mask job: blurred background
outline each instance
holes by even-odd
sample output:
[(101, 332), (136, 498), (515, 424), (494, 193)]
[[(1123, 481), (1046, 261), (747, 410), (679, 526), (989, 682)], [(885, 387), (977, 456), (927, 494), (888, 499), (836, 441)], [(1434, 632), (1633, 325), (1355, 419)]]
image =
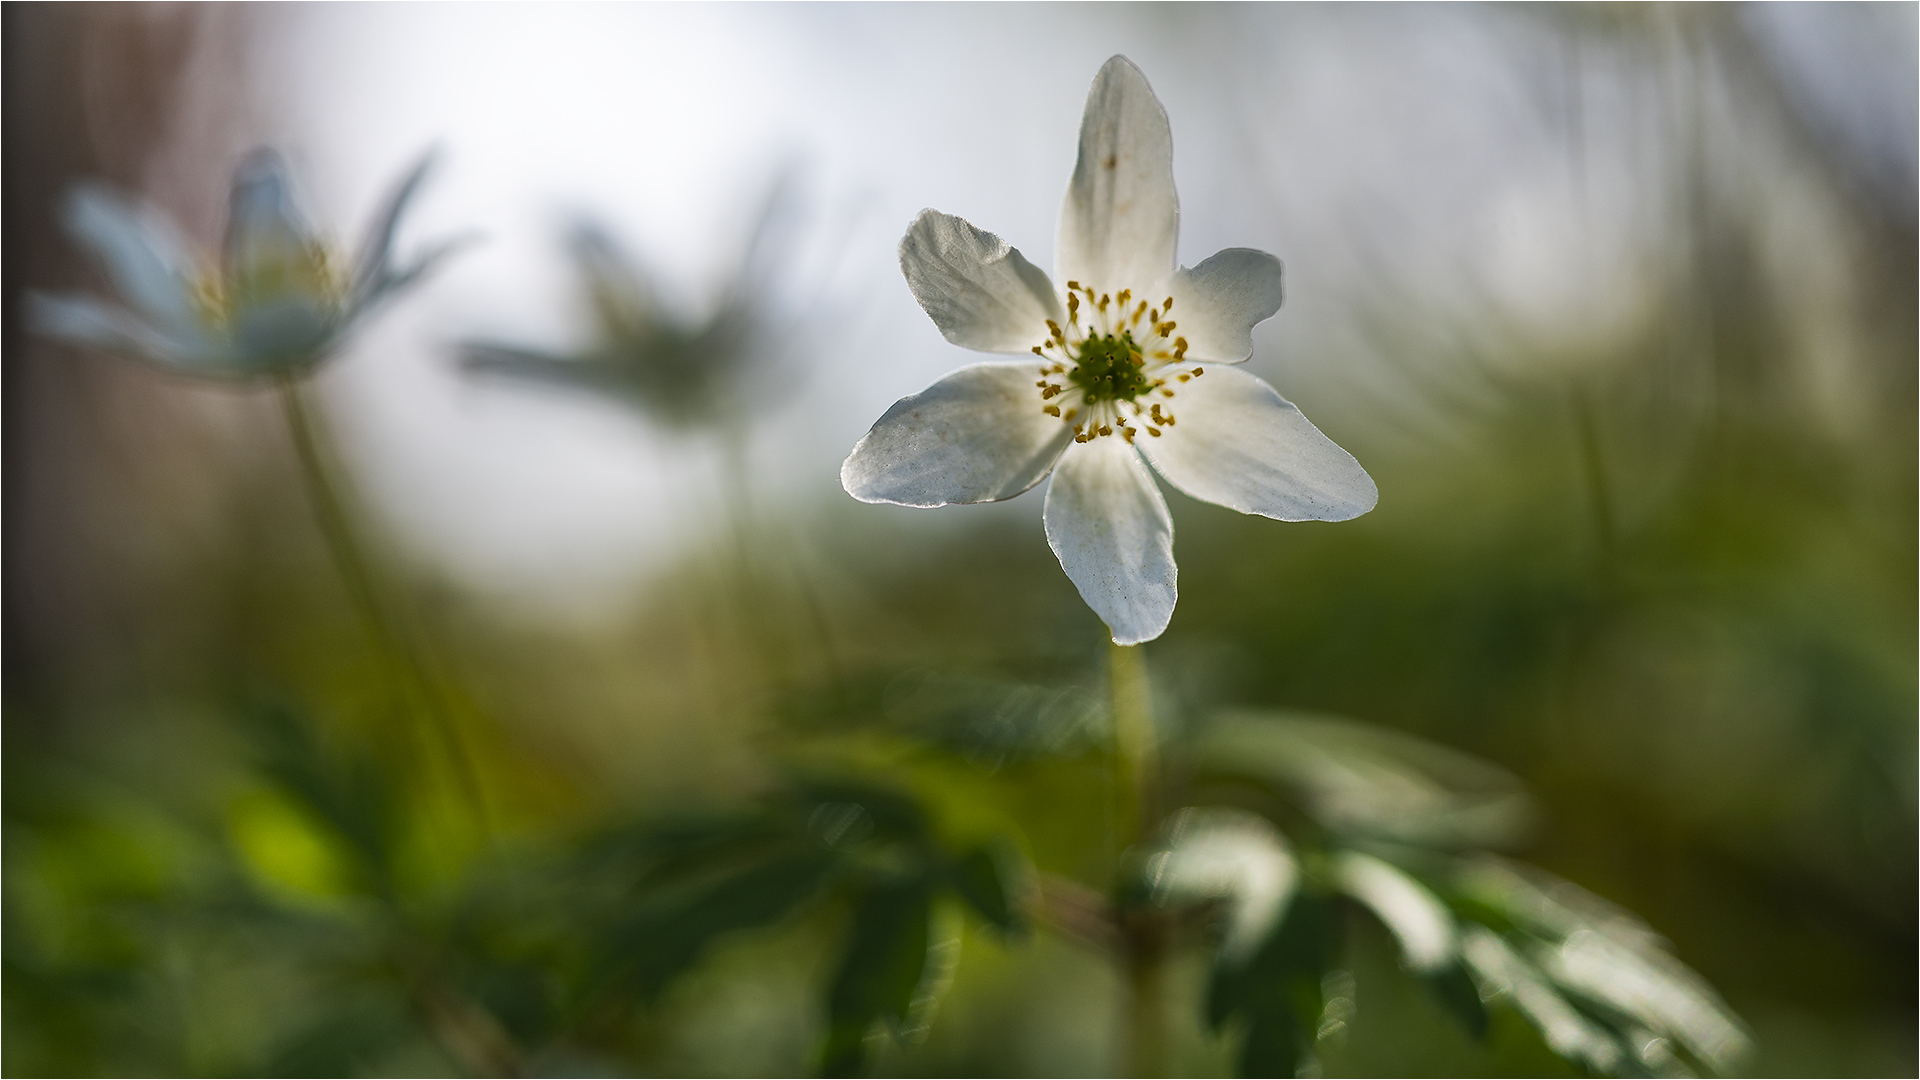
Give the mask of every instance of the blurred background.
[[(1076, 693), (1104, 679), (1105, 636), (1045, 547), (1035, 492), (1001, 505), (921, 511), (856, 504), (838, 486), (839, 461), (888, 405), (974, 357), (945, 344), (900, 280), (894, 246), (922, 206), (962, 215), (1047, 266), (1087, 84), (1116, 52), (1143, 68), (1172, 118), (1185, 264), (1234, 245), (1281, 257), (1289, 293), (1249, 362), (1376, 477), (1380, 507), (1353, 523), (1277, 525), (1172, 494), (1183, 594), (1170, 631), (1145, 650), (1164, 727), (1241, 706), (1342, 714), (1482, 756), (1521, 776), (1541, 808), (1521, 856), (1643, 915), (1752, 1027), (1760, 1075), (1911, 1075), (1916, 1062), (1916, 6), (1909, 4), (1451, 6), (397, 5), (9, 5), (5, 10), (4, 666), (4, 1070), (13, 1074), (528, 1071), (789, 1074), (813, 1069), (829, 914), (722, 939), (690, 973), (622, 1021), (489, 1057), (522, 1027), (365, 990), (413, 969), (364, 943), (400, 933), (356, 906), (330, 839), (285, 798), (284, 740), (384, 747), (375, 657), (316, 531), (278, 408), (264, 391), (200, 383), (25, 336), (23, 288), (103, 289), (55, 221), (61, 191), (99, 178), (165, 211), (202, 251), (217, 251), (232, 165), (263, 142), (290, 155), (314, 220), (349, 244), (391, 182), (428, 146), (443, 154), (401, 240), (479, 230), (484, 239), (386, 311), (316, 377), (339, 477), (486, 788), (481, 840), (434, 769), (380, 781), (432, 807), (388, 868), (444, 945), (473, 893), (518, 904), (527, 867), (602, 824), (750, 801), (793, 757), (830, 752), (917, 771), (936, 800), (1009, 834), (1040, 870), (1067, 873), (1104, 803), (1074, 796), (1099, 750), (1058, 708), (1011, 735), (978, 728), (940, 761), (898, 748), (927, 684)], [(957, 976), (924, 1037), (880, 1062), (894, 1074), (1109, 1073), (1114, 976), (1101, 958), (1044, 934), (1007, 942), (969, 927)], [(1352, 1040), (1322, 1058), (1329, 1074), (1531, 1074), (1560, 1066), (1516, 1033), (1476, 1045), (1409, 1001), (1364, 997)], [(666, 383), (545, 377), (535, 355), (594, 356), (638, 339), (682, 358)], [(627, 327), (593, 289), (619, 273), (652, 307)], [(1225, 1061), (1189, 1019), (1178, 1068), (1215, 1072)]]

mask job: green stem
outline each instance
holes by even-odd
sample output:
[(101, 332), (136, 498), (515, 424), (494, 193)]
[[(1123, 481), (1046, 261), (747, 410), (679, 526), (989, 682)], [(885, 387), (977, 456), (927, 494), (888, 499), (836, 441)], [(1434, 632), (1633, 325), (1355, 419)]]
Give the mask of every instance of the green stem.
[[(1127, 851), (1147, 840), (1159, 817), (1157, 742), (1152, 716), (1150, 687), (1139, 647), (1112, 645), (1110, 649), (1110, 687), (1115, 738), (1116, 829), (1125, 873)], [(1166, 1048), (1163, 982), (1164, 962), (1164, 934), (1158, 914), (1145, 905), (1133, 905), (1120, 913), (1121, 945), (1126, 972), (1127, 1005), (1124, 1014), (1126, 1049), (1126, 1075), (1140, 1077), (1164, 1075)]]
[(1138, 646), (1110, 645), (1110, 688), (1115, 741), (1115, 785), (1117, 797), (1116, 832), (1122, 850), (1139, 842), (1153, 823), (1154, 781), (1157, 751), (1146, 672)]
[(353, 606), (382, 666), (399, 709), (426, 714), (439, 740), (453, 761), (460, 786), (484, 830), (488, 831), (488, 812), (475, 763), (452, 715), (443, 703), (418, 654), (383, 605), (375, 576), (359, 542), (344, 504), (328, 473), (319, 426), (302, 394), (297, 377), (287, 374), (278, 381), (279, 397), (301, 467), (304, 484), (327, 547), (352, 600)]

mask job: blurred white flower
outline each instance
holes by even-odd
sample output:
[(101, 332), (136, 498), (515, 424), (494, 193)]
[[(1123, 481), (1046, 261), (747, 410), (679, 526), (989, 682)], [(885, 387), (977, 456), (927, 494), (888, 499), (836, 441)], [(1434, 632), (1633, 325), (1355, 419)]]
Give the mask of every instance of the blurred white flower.
[(76, 186), (63, 206), (64, 225), (75, 241), (98, 258), (125, 307), (78, 295), (29, 294), (28, 316), (34, 329), (43, 335), (148, 361), (165, 369), (199, 376), (233, 379), (306, 371), (334, 352), (348, 330), (383, 300), (416, 280), (461, 241), (440, 242), (403, 267), (396, 264), (391, 251), (398, 222), (433, 161), (423, 156), (388, 197), (351, 269), (345, 268), (307, 220), (293, 192), (283, 157), (270, 149), (256, 149), (243, 160), (234, 174), (224, 248), (217, 268), (197, 264), (167, 219), (96, 184)]
[(855, 447), (842, 468), (843, 487), (861, 501), (925, 507), (1010, 499), (1054, 472), (1044, 511), (1046, 534), (1065, 571), (1120, 645), (1150, 640), (1165, 631), (1176, 602), (1171, 516), (1141, 456), (1174, 486), (1201, 500), (1281, 520), (1346, 520), (1372, 509), (1378, 493), (1366, 471), (1265, 383), (1237, 370), (1203, 365), (1240, 363), (1252, 354), (1251, 328), (1277, 311), (1282, 298), (1280, 262), (1264, 252), (1232, 247), (1189, 269), (1175, 265), (1178, 214), (1167, 116), (1139, 69), (1118, 55), (1096, 75), (1083, 116), (1077, 162), (1059, 219), (1054, 282), (1003, 240), (956, 217), (924, 210), (901, 241), (901, 267), (916, 298), (950, 342), (989, 353), (1033, 353), (1037, 360), (973, 364), (896, 403)]
[(700, 319), (678, 317), (659, 302), (654, 280), (601, 223), (582, 216), (568, 229), (567, 246), (578, 269), (593, 315), (595, 339), (579, 350), (555, 351), (487, 341), (466, 342), (462, 349), (467, 370), (608, 395), (676, 428), (746, 428), (756, 405), (791, 390), (797, 374), (790, 339), (800, 336), (780, 315), (780, 279), (797, 277), (796, 242), (800, 215), (795, 174), (788, 172), (769, 191), (737, 270), (730, 276), (712, 313)]

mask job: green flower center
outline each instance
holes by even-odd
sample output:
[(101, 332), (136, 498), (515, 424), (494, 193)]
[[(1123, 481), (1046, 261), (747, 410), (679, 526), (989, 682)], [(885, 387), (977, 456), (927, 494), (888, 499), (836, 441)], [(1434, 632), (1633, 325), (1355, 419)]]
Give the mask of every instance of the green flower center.
[(1090, 336), (1080, 345), (1074, 368), (1067, 373), (1067, 379), (1083, 392), (1085, 402), (1090, 405), (1111, 401), (1120, 402), (1137, 400), (1153, 386), (1144, 373), (1144, 359), (1130, 332), (1122, 331), (1117, 337), (1111, 334)]

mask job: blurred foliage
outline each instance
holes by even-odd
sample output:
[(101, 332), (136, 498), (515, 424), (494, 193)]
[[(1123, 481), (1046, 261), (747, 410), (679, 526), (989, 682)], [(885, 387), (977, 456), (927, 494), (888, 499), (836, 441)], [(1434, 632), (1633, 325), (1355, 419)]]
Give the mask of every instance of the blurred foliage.
[[(153, 565), (90, 564), (126, 594), (81, 630), (12, 622), (6, 658), (0, 1068), (11, 1074), (1108, 1074), (1121, 1067), (1119, 937), (1149, 927), (1164, 947), (1165, 1056), (1176, 1073), (1558, 1075), (1716, 1070), (1785, 1075), (1904, 1074), (1915, 1069), (1915, 220), (1840, 191), (1834, 201), (1858, 236), (1852, 406), (1837, 421), (1807, 394), (1793, 307), (1758, 256), (1755, 223), (1701, 195), (1692, 224), (1698, 267), (1629, 336), (1561, 355), (1494, 327), (1411, 328), (1384, 309), (1372, 324), (1422, 391), (1410, 415), (1341, 435), (1380, 482), (1380, 509), (1337, 530), (1252, 520), (1172, 495), (1184, 575), (1174, 628), (1145, 651), (1162, 745), (1160, 827), (1133, 849), (1119, 843), (1103, 636), (1017, 504), (956, 533), (838, 498), (780, 508), (779, 525), (665, 568), (617, 626), (546, 629), (410, 566), (389, 601), (420, 646), (418, 687), (396, 694), (390, 643), (369, 638), (327, 558), (276, 432), (216, 529), (178, 541)], [(589, 288), (606, 294), (586, 356), (536, 362), (634, 397), (656, 419), (710, 415), (645, 388), (706, 386), (666, 361), (731, 329), (654, 321), (645, 282), (602, 241), (579, 241)], [(10, 554), (9, 588), (41, 570)]]

